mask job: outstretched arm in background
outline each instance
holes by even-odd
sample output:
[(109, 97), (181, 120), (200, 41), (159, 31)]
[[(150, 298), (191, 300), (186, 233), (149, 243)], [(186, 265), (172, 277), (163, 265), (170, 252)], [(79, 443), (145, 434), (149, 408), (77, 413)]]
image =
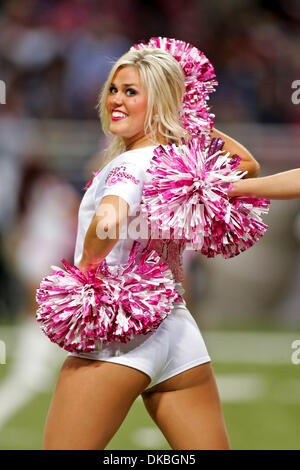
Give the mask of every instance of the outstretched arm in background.
[(232, 155), (236, 154), (240, 156), (242, 159), (238, 167), (239, 170), (248, 172), (244, 178), (252, 178), (258, 176), (260, 170), (260, 166), (253, 156), (245, 147), (235, 140), (217, 129), (213, 128), (211, 132), (211, 138), (221, 138), (225, 141), (223, 149), (224, 150)]
[(264, 177), (247, 180), (240, 180), (234, 183), (232, 191), (228, 191), (228, 196), (251, 196), (260, 198), (275, 199), (293, 199), (300, 198), (300, 168)]

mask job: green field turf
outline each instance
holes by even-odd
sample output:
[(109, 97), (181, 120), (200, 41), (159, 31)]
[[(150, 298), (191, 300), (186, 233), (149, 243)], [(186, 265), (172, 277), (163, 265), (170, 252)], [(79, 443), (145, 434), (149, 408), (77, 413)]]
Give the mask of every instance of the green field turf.
[[(213, 358), (213, 366), (215, 373), (231, 443), (232, 449), (300, 449), (300, 366), (288, 361), (280, 363), (269, 361), (259, 363), (239, 362), (239, 357), (234, 363), (223, 360), (216, 354), (219, 360)], [(52, 390), (46, 393), (38, 393), (9, 420), (0, 431), (0, 450), (23, 449), (41, 449), (44, 424), (54, 385), (54, 380)], [(147, 413), (141, 399), (137, 399), (119, 430), (106, 448), (107, 450), (170, 449), (170, 446)], [(0, 366), (0, 384), (9, 370), (10, 359), (8, 355), (6, 364)], [(300, 338), (300, 334), (293, 332), (292, 336)], [(223, 347), (227, 347), (225, 339)], [(2, 402), (0, 406), (6, 406)]]

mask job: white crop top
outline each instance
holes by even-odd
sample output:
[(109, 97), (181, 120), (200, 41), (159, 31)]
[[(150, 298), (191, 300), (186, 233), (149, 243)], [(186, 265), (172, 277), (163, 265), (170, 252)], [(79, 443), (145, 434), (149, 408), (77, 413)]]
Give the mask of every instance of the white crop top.
[[(108, 265), (124, 264), (128, 262), (130, 250), (134, 239), (137, 238), (141, 243), (141, 248), (145, 246), (150, 235), (147, 231), (147, 223), (144, 215), (140, 213), (140, 206), (145, 175), (153, 155), (153, 151), (156, 146), (149, 146), (143, 148), (127, 151), (114, 158), (97, 174), (83, 196), (79, 209), (77, 234), (74, 258), (74, 265), (79, 266), (82, 255), (85, 236), (97, 207), (104, 196), (109, 195), (116, 195), (122, 197), (129, 205), (127, 223), (122, 226), (119, 239), (105, 259)], [(182, 295), (184, 290), (181, 284), (183, 280), (183, 267), (182, 256), (184, 247), (179, 240), (167, 240), (153, 239), (153, 246), (166, 261), (174, 275), (178, 292)]]

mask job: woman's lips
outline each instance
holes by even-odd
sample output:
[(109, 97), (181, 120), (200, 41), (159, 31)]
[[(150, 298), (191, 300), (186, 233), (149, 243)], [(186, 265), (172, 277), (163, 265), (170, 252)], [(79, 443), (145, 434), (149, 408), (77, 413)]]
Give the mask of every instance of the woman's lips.
[(116, 117), (112, 116), (112, 120), (115, 121), (117, 121), (125, 119), (127, 116), (120, 117)]
[(111, 117), (113, 121), (118, 121), (126, 118), (127, 116), (127, 115), (121, 112), (116, 111), (115, 113), (113, 110), (112, 115), (112, 117)]

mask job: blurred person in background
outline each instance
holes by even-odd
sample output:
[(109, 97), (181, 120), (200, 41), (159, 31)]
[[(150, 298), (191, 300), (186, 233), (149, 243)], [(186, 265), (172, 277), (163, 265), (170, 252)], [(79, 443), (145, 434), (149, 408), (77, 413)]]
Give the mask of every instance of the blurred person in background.
[(15, 220), (15, 216), (17, 193), (16, 189), (19, 182), (19, 167), (15, 159), (1, 151), (0, 160), (0, 199), (1, 203), (0, 210), (0, 317), (5, 317), (9, 319), (11, 315), (15, 315), (18, 307), (18, 300), (16, 297), (16, 291), (18, 287), (11, 264), (7, 258), (6, 249), (6, 240), (8, 240)]
[(26, 157), (22, 170), (16, 210), (15, 224), (6, 235), (7, 256), (18, 278), (24, 289), (24, 301), (23, 310), (20, 314), (18, 333), (15, 339), (15, 345), (12, 365), (7, 376), (0, 386), (0, 426), (30, 398), (32, 391), (47, 390), (53, 381), (54, 363), (57, 359), (57, 349), (41, 333), (39, 326), (35, 319), (37, 304), (35, 299), (37, 287), (42, 277), (47, 275), (50, 266), (56, 264), (63, 258), (70, 259), (73, 253), (75, 241), (74, 234), (77, 222), (78, 196), (74, 189), (66, 180), (49, 170), (44, 156), (35, 153)]

